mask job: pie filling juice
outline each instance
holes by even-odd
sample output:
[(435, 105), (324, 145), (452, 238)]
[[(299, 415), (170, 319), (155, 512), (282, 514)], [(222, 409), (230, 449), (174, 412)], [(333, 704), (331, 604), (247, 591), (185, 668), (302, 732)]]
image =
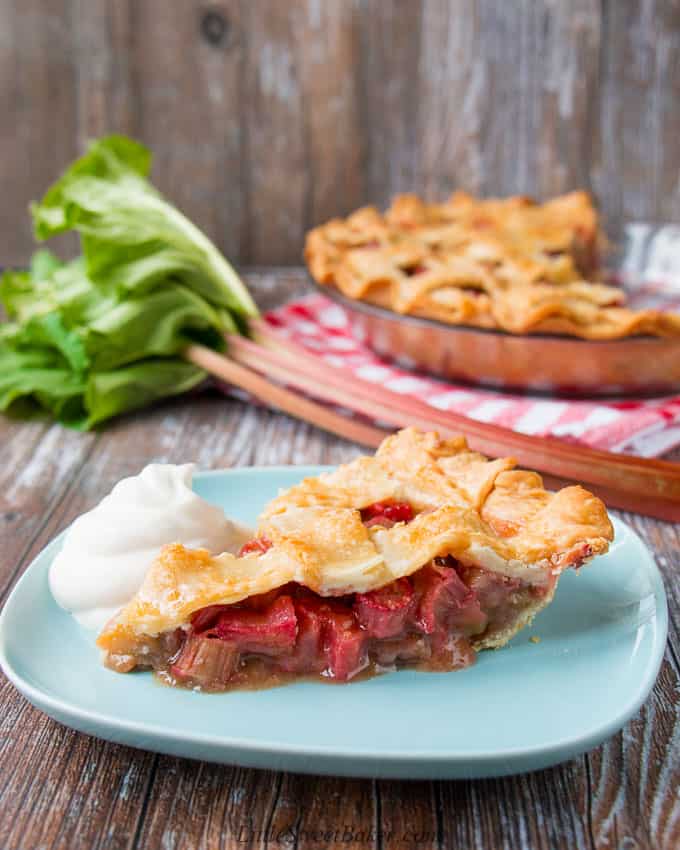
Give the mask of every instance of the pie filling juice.
[[(109, 656), (108, 664), (121, 672), (137, 667), (151, 667), (169, 684), (216, 691), (248, 687), (267, 687), (305, 676), (343, 683), (357, 676), (376, 674), (404, 667), (442, 671), (463, 668), (474, 662), (475, 652), (469, 639), (492, 629), (502, 629), (529, 597), (542, 592), (516, 579), (461, 564), (451, 557), (436, 558), (414, 573), (373, 591), (325, 598), (294, 582), (233, 605), (213, 605), (195, 612), (188, 627), (161, 636), (134, 658)], [(414, 518), (409, 503), (375, 503), (361, 511), (365, 525), (389, 527)], [(245, 543), (240, 554), (267, 551), (271, 543), (263, 537)]]

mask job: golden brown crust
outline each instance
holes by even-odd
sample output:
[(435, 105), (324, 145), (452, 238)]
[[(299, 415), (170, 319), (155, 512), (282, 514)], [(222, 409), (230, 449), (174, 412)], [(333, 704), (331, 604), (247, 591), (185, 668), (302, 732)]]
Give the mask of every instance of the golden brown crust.
[[(188, 550), (176, 543), (165, 547), (151, 567), (137, 595), (105, 628), (97, 643), (110, 652), (142, 635), (154, 636), (187, 624), (192, 613), (211, 604), (231, 604), (295, 581), (322, 595), (370, 591), (416, 571), (437, 556), (452, 555), (464, 565), (476, 566), (519, 579), (543, 592), (538, 604), (534, 599), (511, 627), (490, 639), (502, 642), (550, 599), (558, 575), (567, 567), (578, 566), (606, 550), (614, 534), (603, 503), (579, 486), (568, 487), (554, 494), (546, 491), (538, 474), (514, 469), (513, 459), (490, 460), (468, 449), (465, 438), (442, 439), (435, 433), (423, 433), (410, 428), (386, 438), (373, 457), (363, 457), (316, 478), (309, 478), (281, 494), (266, 507), (257, 530), (274, 544), (267, 552), (238, 558), (226, 553), (212, 558), (206, 550)], [(373, 502), (386, 500), (408, 501), (417, 513), (413, 521), (388, 528), (364, 526), (359, 510)]]
[(516, 618), (502, 629), (485, 632), (481, 635), (470, 639), (473, 646), (476, 650), (491, 649), (498, 649), (503, 647), (520, 631), (531, 623), (540, 611), (547, 607), (554, 598), (557, 582), (555, 582), (542, 597), (532, 598), (517, 614)]
[(515, 334), (542, 333), (571, 335), (588, 339), (613, 339), (634, 335), (680, 336), (680, 315), (653, 310), (634, 311), (625, 307), (625, 295), (620, 288), (599, 283), (599, 257), (604, 244), (595, 208), (586, 192), (573, 192), (540, 205), (522, 197), (482, 200), (458, 192), (443, 204), (426, 204), (414, 195), (398, 195), (383, 216), (373, 207), (364, 207), (343, 220), (337, 218), (307, 233), (305, 256), (312, 276), (321, 284), (335, 286), (350, 298), (363, 300), (402, 313), (463, 325), (501, 329)]

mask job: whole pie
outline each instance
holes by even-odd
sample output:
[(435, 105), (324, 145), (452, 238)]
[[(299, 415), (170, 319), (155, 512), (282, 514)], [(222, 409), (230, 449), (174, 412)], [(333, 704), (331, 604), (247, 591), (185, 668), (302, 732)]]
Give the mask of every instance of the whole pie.
[(606, 550), (614, 534), (603, 502), (577, 485), (552, 493), (545, 490), (537, 473), (515, 469), (512, 458), (492, 460), (469, 450), (464, 438), (444, 439), (408, 428), (386, 439), (373, 457), (364, 457), (286, 490), (263, 509), (256, 535), (236, 556), (226, 553), (215, 556), (174, 543), (163, 548), (135, 597), (106, 626), (97, 640), (108, 666), (120, 672), (151, 667), (170, 684), (213, 690), (270, 685), (308, 676), (340, 682), (405, 666), (446, 671), (470, 665), (477, 650), (502, 646), (552, 600), (562, 571), (579, 567)]
[(398, 195), (384, 215), (372, 206), (359, 209), (346, 219), (335, 219), (307, 233), (305, 256), (310, 272), (319, 284), (334, 286), (349, 298), (363, 300), (400, 313), (435, 319), (448, 323), (502, 330), (518, 334), (534, 333), (563, 334), (592, 339), (613, 339), (633, 335), (680, 336), (680, 315), (656, 310), (627, 309), (624, 290), (601, 282), (600, 260), (605, 243), (595, 208), (587, 192), (573, 192), (539, 205), (526, 197), (479, 200), (459, 191), (443, 204), (427, 204), (414, 195)]

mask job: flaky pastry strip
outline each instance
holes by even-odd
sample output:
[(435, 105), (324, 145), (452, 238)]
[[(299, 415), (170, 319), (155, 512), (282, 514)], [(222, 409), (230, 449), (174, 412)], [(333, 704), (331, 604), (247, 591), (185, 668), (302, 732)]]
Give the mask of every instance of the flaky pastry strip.
[(601, 233), (596, 212), (587, 193), (574, 192), (538, 205), (526, 198), (478, 200), (459, 192), (443, 204), (427, 204), (413, 195), (398, 196), (384, 215), (371, 206), (360, 209), (344, 220), (336, 219), (307, 233), (305, 256), (312, 276), (321, 284), (335, 286), (349, 298), (364, 300), (396, 312), (472, 327), (501, 329), (516, 334), (541, 333), (571, 335), (586, 339), (605, 340), (635, 335), (680, 336), (680, 315), (656, 310), (633, 310), (625, 307), (625, 293), (620, 288), (599, 283), (599, 257), (605, 241)]

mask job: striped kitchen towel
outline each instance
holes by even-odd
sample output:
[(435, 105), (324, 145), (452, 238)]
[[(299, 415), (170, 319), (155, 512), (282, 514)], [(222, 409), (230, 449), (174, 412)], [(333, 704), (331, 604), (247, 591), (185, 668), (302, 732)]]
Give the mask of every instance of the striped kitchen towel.
[[(680, 396), (638, 400), (580, 400), (536, 397), (469, 387), (410, 372), (398, 365), (383, 360), (353, 337), (343, 310), (322, 295), (312, 294), (273, 310), (265, 316), (272, 325), (331, 365), (346, 370), (365, 381), (374, 382), (398, 393), (415, 397), (441, 410), (454, 411), (475, 420), (497, 424), (526, 434), (550, 436), (581, 443), (595, 448), (649, 457), (660, 456), (680, 444)], [(654, 295), (659, 304), (659, 286), (648, 280), (640, 290), (641, 301)]]

